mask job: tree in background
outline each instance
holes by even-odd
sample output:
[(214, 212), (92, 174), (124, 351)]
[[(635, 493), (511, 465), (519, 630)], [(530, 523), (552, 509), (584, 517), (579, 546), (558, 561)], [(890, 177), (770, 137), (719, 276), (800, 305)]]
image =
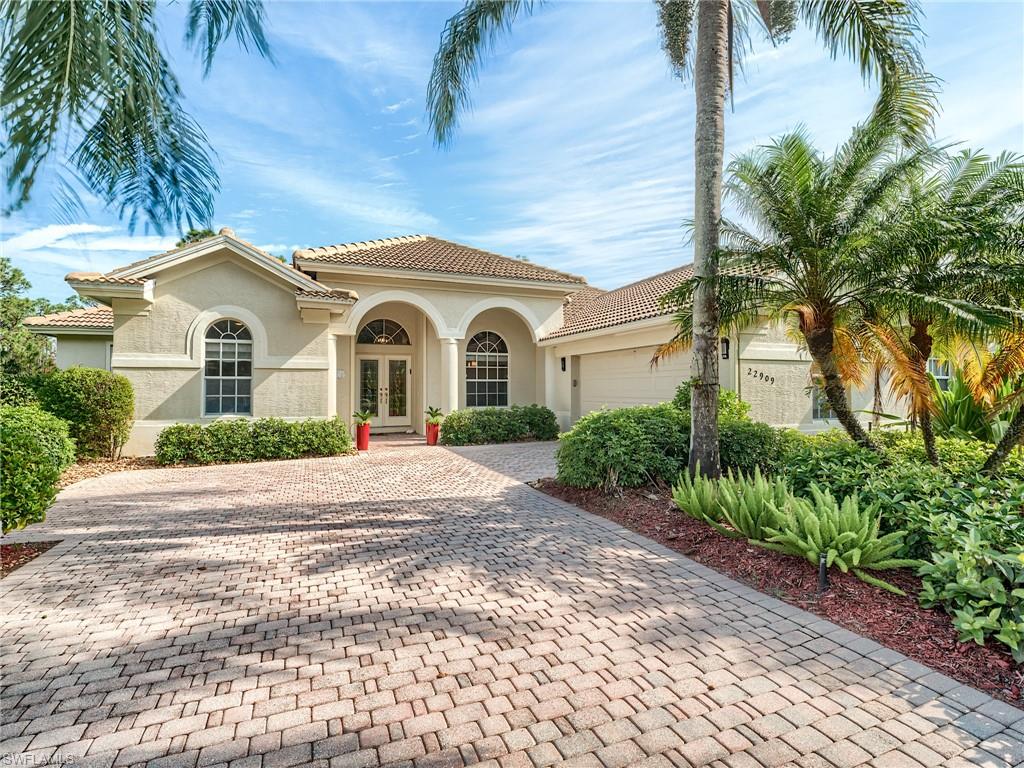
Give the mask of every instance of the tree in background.
[[(717, 415), (718, 393), (718, 341), (720, 321), (718, 263), (726, 92), (731, 88), (734, 64), (741, 63), (753, 28), (758, 25), (772, 41), (786, 38), (800, 19), (814, 29), (831, 55), (846, 54), (858, 61), (863, 76), (881, 81), (882, 103), (891, 108), (906, 140), (917, 140), (929, 130), (933, 109), (932, 80), (922, 70), (916, 47), (919, 32), (917, 4), (911, 0), (802, 0), (793, 3), (786, 0), (657, 0), (665, 49), (676, 72), (694, 80), (696, 96), (694, 270), (696, 281), (692, 286), (693, 394), (690, 469), (715, 477), (720, 474)], [(459, 111), (470, 106), (469, 86), (476, 79), (482, 53), (521, 16), (532, 12), (534, 3), (521, 0), (471, 0), (446, 22), (428, 86), (428, 107), (436, 143), (443, 145), (451, 142)], [(697, 42), (691, 44), (694, 28)]]
[[(11, 201), (5, 212), (18, 209), (29, 201), (40, 169), (57, 159), (73, 178), (59, 177), (59, 201), (66, 212), (83, 208), (74, 183), (91, 191), (133, 228), (141, 216), (157, 231), (210, 221), (219, 180), (204, 131), (182, 107), (183, 94), (161, 46), (156, 1), (50, 0), (46, 2), (5, 2), (1, 5), (0, 116), (6, 136), (4, 177)], [(232, 36), (244, 48), (270, 56), (263, 29), (264, 9), (259, 0), (189, 0), (185, 40), (202, 59), (206, 74), (221, 43)], [(71, 147), (64, 157), (53, 157), (65, 147)]]
[(13, 266), (9, 258), (0, 256), (0, 362), (5, 388), (10, 379), (24, 380), (53, 369), (52, 349), (46, 338), (31, 332), (22, 325), (22, 321), (29, 316), (61, 312), (88, 306), (77, 294), (60, 303), (54, 303), (42, 298), (31, 298), (26, 294), (32, 286), (21, 270)]
[(879, 269), (891, 276), (873, 298), (903, 319), (893, 330), (881, 330), (879, 337), (903, 370), (894, 394), (908, 399), (914, 421), (920, 426), (929, 462), (938, 464), (932, 420), (935, 404), (926, 369), (937, 343), (945, 346), (973, 341), (983, 344), (996, 340), (1006, 341), (999, 336), (1022, 320), (1021, 301), (1024, 297), (1024, 242), (1019, 235), (1024, 221), (1024, 158), (1007, 153), (994, 157), (966, 150), (942, 159), (933, 169), (912, 178), (888, 225), (878, 232)]
[(206, 239), (215, 236), (214, 230), (207, 228), (190, 228), (181, 239), (176, 242), (176, 247), (180, 247)]

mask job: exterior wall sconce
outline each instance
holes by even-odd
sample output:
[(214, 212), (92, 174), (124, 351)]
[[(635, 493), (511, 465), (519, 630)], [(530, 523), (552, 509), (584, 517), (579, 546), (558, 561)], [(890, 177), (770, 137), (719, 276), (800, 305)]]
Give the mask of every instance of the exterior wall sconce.
[(566, 371), (566, 356), (565, 358), (564, 356), (560, 358), (561, 371), (564, 372)]
[(724, 360), (729, 359), (730, 355), (730, 339), (727, 337), (721, 337), (720, 341), (722, 358)]

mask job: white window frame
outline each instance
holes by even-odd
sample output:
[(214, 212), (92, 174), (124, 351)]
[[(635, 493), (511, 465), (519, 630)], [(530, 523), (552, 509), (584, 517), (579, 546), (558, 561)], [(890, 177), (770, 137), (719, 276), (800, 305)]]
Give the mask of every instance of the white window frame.
[[(253, 413), (253, 359), (254, 351), (252, 331), (247, 324), (234, 318), (222, 317), (210, 323), (204, 332), (202, 339), (203, 346), (202, 373), (202, 390), (201, 413), (204, 418), (217, 418), (225, 416), (251, 417)], [(246, 412), (239, 411), (225, 412), (221, 410), (215, 413), (209, 411), (207, 407), (208, 394), (207, 389), (211, 381), (223, 382), (230, 381), (234, 382), (235, 392), (231, 395), (237, 403), (237, 399), (246, 395), (237, 395), (238, 381), (248, 381), (249, 395), (249, 408)], [(235, 353), (233, 360), (236, 364), (235, 374), (228, 376), (207, 374), (207, 362), (211, 359), (209, 354), (210, 344), (218, 344), (221, 353), (225, 344), (233, 345)], [(215, 326), (224, 322), (236, 322), (249, 334), (249, 339), (223, 338), (212, 339), (207, 336)], [(250, 372), (246, 377), (237, 374), (238, 351), (242, 346), (249, 349), (248, 361), (250, 365)], [(224, 395), (222, 391), (216, 394), (219, 405), (223, 405)], [(224, 360), (218, 356), (218, 360), (223, 364)]]
[[(837, 418), (828, 400), (823, 387), (824, 379), (820, 374), (815, 374), (812, 379), (811, 394), (812, 401), (811, 406), (811, 419), (815, 422), (826, 422), (834, 420)], [(850, 403), (850, 392), (849, 388), (844, 388), (844, 393), (848, 406)], [(818, 415), (824, 408), (827, 415)]]
[(934, 357), (930, 357), (927, 362), (927, 370), (935, 379), (938, 385), (939, 389), (944, 391), (948, 390), (950, 382), (952, 378), (952, 369), (949, 361)]
[[(510, 401), (510, 384), (511, 358), (508, 343), (500, 333), (484, 329), (474, 334), (467, 342), (466, 351), (463, 362), (463, 375), (465, 382), (466, 408), (486, 408), (490, 407), (505, 408), (509, 407)], [(470, 379), (468, 375), (471, 358), (477, 358), (473, 361), (479, 363), (479, 356), (495, 356), (499, 358), (494, 362), (499, 363), (504, 358), (505, 378), (485, 379), (478, 378)], [(504, 384), (504, 402), (488, 402), (491, 393), (483, 392), (485, 403), (470, 404), (470, 381), (477, 383), (485, 383)], [(505, 352), (469, 352), (469, 345), (479, 336), (485, 334), (494, 334), (504, 347)], [(495, 398), (500, 397), (500, 393), (495, 392)], [(475, 393), (476, 398), (480, 398), (480, 393)]]

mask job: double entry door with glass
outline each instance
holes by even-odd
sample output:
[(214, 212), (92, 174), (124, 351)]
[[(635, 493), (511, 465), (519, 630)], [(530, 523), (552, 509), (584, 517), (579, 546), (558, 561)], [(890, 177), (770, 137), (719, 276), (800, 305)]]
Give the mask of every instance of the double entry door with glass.
[(411, 369), (411, 356), (361, 356), (357, 357), (358, 377), (359, 409), (369, 413), (371, 428), (411, 426), (409, 400)]

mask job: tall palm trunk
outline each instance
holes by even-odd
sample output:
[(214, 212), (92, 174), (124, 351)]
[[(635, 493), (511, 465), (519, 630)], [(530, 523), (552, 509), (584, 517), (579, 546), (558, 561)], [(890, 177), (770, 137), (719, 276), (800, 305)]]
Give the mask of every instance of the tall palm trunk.
[(856, 418), (847, 400), (845, 390), (834, 355), (834, 332), (831, 326), (813, 328), (803, 331), (809, 353), (817, 365), (824, 380), (824, 392), (831, 408), (837, 419), (852, 439), (860, 445), (880, 454), (879, 449), (870, 438), (867, 432)]
[(1024, 444), (1024, 407), (1021, 407), (1009, 424), (1006, 431), (982, 467), (982, 474), (993, 475), (1009, 456), (1010, 452), (1017, 446)]
[(875, 363), (873, 366), (873, 402), (872, 425), (875, 430), (881, 427), (881, 415), (883, 406), (882, 387), (882, 374), (883, 370), (881, 364)]
[[(918, 354), (911, 360), (911, 364), (917, 369), (918, 374), (924, 377), (927, 373), (927, 361), (931, 356), (933, 340), (928, 331), (929, 322), (925, 319), (910, 317), (910, 323), (913, 331), (910, 337), (910, 342)], [(939, 465), (934, 432), (931, 419), (931, 403), (929, 402), (915, 413), (921, 430), (927, 458), (930, 463), (935, 466)]]
[(697, 36), (694, 78), (696, 95), (694, 275), (702, 279), (693, 294), (693, 322), (691, 426), (689, 468), (692, 475), (699, 468), (707, 477), (718, 477), (720, 473), (718, 418), (719, 372), (718, 356), (719, 312), (717, 297), (718, 256), (724, 146), (725, 99), (729, 72), (729, 22), (730, 0), (704, 0), (697, 5)]

